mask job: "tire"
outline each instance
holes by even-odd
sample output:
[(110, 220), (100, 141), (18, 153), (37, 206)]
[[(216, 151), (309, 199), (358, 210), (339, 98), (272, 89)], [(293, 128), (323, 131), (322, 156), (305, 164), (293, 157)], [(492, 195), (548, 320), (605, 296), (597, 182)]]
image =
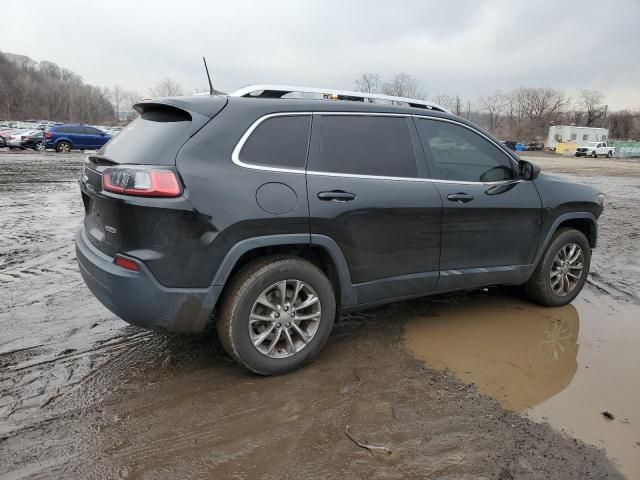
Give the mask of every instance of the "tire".
[[(327, 341), (334, 324), (336, 313), (335, 295), (331, 283), (320, 269), (311, 263), (297, 257), (279, 256), (270, 256), (263, 259), (252, 262), (239, 271), (232, 279), (224, 295), (217, 320), (217, 328), (219, 339), (225, 350), (235, 361), (253, 373), (264, 375), (274, 375), (288, 373), (308, 363), (316, 357)], [(285, 284), (285, 302), (281, 302), (280, 285)], [(314, 317), (314, 320), (300, 320), (290, 316), (292, 312), (300, 317)], [(297, 298), (292, 298), (298, 284), (304, 284)], [(318, 301), (308, 307), (299, 309), (304, 302), (312, 302), (315, 297)], [(267, 299), (273, 309), (258, 301), (259, 297)], [(256, 318), (267, 318), (268, 321), (250, 321), (250, 314)], [(299, 310), (288, 307), (290, 299)], [(259, 342), (264, 334), (265, 340), (257, 346), (253, 342)], [(300, 331), (308, 335), (305, 342)]]
[(60, 153), (69, 153), (71, 149), (71, 144), (65, 141), (61, 141), (56, 144), (56, 151)]
[(41, 142), (39, 142), (32, 148), (36, 151), (42, 152), (46, 150), (45, 144)]
[(597, 158), (597, 154), (595, 150), (594, 150), (591, 155), (592, 158)]
[(613, 154), (612, 151), (610, 151), (607, 153), (607, 157), (609, 158), (612, 158)]
[[(531, 301), (547, 306), (554, 307), (566, 305), (575, 299), (582, 289), (586, 281), (589, 271), (591, 256), (591, 249), (587, 239), (583, 233), (574, 229), (565, 228), (558, 230), (545, 251), (529, 281), (525, 285), (525, 292)], [(574, 276), (576, 275), (576, 267), (570, 269), (571, 263), (567, 266), (559, 267), (557, 259), (563, 259), (562, 250), (566, 253), (571, 251), (570, 245), (576, 245), (581, 251), (581, 258), (577, 258), (575, 265), (581, 264), (582, 268), (577, 279), (567, 276), (568, 287), (566, 292), (558, 293), (553, 285), (554, 281), (558, 281), (558, 276), (552, 277), (552, 268), (556, 271), (565, 271)]]

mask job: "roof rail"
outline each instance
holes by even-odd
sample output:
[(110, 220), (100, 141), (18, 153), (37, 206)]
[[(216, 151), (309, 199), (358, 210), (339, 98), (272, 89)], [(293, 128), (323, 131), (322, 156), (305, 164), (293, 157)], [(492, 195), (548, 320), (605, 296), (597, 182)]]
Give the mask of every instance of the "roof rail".
[(380, 103), (375, 100), (389, 101), (393, 104), (407, 104), (412, 107), (428, 109), (447, 113), (451, 114), (452, 112), (444, 107), (430, 101), (371, 93), (323, 88), (308, 87), (281, 85), (252, 85), (240, 89), (228, 95), (238, 97), (261, 98), (279, 98), (291, 93), (301, 93), (318, 94), (323, 95), (325, 99), (357, 101), (373, 103)]

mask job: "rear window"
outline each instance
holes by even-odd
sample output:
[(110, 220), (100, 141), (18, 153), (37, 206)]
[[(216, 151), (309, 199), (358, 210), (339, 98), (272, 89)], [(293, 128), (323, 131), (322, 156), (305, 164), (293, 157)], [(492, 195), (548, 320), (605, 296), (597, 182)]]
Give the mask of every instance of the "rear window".
[(130, 163), (139, 164), (174, 165), (177, 154), (182, 145), (189, 139), (191, 130), (191, 116), (188, 112), (171, 106), (153, 105), (145, 105), (140, 117), (133, 121), (101, 149), (100, 153), (115, 162), (125, 164)]
[(294, 116), (278, 116), (266, 119), (257, 126), (243, 146), (239, 156), (240, 161), (247, 163), (274, 167), (304, 169), (306, 161), (309, 139), (311, 115), (296, 115)]
[(312, 169), (324, 172), (394, 177), (417, 177), (417, 165), (406, 117), (349, 115), (320, 115), (320, 147), (318, 163)]

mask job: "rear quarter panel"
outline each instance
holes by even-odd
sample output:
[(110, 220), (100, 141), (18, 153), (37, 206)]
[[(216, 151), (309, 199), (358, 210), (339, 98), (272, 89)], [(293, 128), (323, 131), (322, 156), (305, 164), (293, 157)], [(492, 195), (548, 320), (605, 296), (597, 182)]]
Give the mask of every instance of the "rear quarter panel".
[[(176, 166), (185, 186), (185, 196), (194, 207), (211, 225), (211, 232), (202, 240), (206, 258), (206, 268), (210, 271), (212, 280), (227, 252), (240, 241), (258, 236), (297, 234), (309, 235), (309, 212), (305, 172), (295, 173), (272, 172), (239, 166), (232, 162), (232, 151), (244, 133), (254, 121), (268, 112), (262, 112), (253, 105), (248, 108), (240, 105), (232, 109), (228, 106), (182, 147), (176, 161)], [(268, 184), (285, 185), (295, 192), (295, 201), (291, 203), (291, 211), (276, 214), (267, 212), (261, 208), (257, 201), (257, 190)]]

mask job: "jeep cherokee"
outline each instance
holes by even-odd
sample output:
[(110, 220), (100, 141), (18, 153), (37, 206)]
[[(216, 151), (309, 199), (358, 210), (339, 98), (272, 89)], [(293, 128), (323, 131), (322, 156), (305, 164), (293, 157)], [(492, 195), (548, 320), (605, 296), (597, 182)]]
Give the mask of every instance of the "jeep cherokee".
[[(85, 282), (100, 301), (123, 320), (142, 327), (180, 332), (201, 332), (212, 319), (227, 354), (252, 372), (268, 375), (289, 372), (313, 359), (327, 341), (337, 314), (400, 300), (492, 285), (522, 285), (531, 300), (556, 307), (573, 301), (585, 284), (597, 235), (597, 220), (603, 209), (603, 195), (593, 188), (541, 174), (538, 167), (519, 158), (490, 134), (430, 102), (362, 93), (280, 86), (255, 86), (227, 95), (180, 97), (143, 101), (134, 106), (141, 116), (86, 161), (79, 181), (85, 210), (84, 224), (76, 236), (77, 259)], [(303, 92), (313, 98), (287, 98)]]

